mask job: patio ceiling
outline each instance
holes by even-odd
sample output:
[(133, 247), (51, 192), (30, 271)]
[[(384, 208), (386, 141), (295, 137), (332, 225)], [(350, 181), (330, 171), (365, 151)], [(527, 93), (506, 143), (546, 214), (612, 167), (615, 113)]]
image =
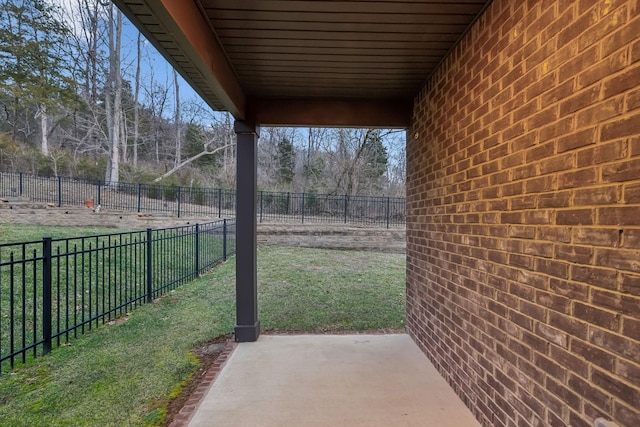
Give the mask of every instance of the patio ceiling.
[(114, 0), (118, 6), (194, 88), (213, 109), (231, 112), (236, 119), (266, 125), (409, 127), (413, 98), (437, 65), (480, 13), (490, 0), (447, 1), (421, 0), (388, 1), (378, 0), (356, 1), (298, 0)]

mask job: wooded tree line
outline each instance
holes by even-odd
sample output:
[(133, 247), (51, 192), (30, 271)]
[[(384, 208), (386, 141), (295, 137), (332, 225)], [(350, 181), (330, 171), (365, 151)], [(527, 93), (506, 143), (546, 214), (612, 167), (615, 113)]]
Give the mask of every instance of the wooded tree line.
[[(235, 140), (232, 117), (227, 113), (212, 112), (202, 100), (181, 96), (181, 81), (175, 71), (160, 74), (153, 66), (153, 57), (159, 56), (109, 0), (0, 0), (0, 169), (103, 180), (109, 182), (159, 182), (192, 186), (234, 187), (235, 183)], [(302, 191), (336, 194), (366, 194), (404, 196), (405, 164), (404, 133), (371, 129), (264, 128), (259, 143), (259, 186), (267, 190)]]

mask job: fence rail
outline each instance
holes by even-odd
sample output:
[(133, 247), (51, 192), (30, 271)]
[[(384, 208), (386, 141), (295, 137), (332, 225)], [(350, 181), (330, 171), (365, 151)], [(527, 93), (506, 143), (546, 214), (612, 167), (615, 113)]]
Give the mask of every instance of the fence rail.
[(114, 319), (188, 281), (235, 253), (235, 221), (224, 220), (188, 226), (59, 239), (45, 237), (40, 241), (0, 244), (0, 372), (13, 368), (15, 364), (48, 352), (84, 332)]
[[(0, 173), (0, 197), (26, 197), (35, 202), (51, 203), (57, 206), (82, 206), (88, 201), (101, 208), (146, 213), (160, 212), (180, 216), (202, 216), (222, 218), (235, 217), (236, 195), (234, 190), (123, 183), (107, 183), (98, 181), (78, 180), (62, 177), (44, 177), (22, 173)], [(337, 223), (389, 227), (405, 227), (405, 198), (316, 194), (312, 193), (293, 193), (260, 191), (258, 195), (258, 222), (277, 221), (288, 221), (306, 223)]]

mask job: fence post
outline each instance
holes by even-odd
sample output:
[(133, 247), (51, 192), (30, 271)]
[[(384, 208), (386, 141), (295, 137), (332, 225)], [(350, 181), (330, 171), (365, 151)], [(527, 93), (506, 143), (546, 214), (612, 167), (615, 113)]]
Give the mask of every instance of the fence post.
[(97, 205), (101, 205), (101, 182), (102, 181), (98, 180), (97, 187)]
[(141, 211), (141, 185), (139, 182), (137, 185), (137, 213), (140, 213)]
[(195, 225), (195, 275), (197, 276), (199, 272), (200, 268), (199, 263), (199, 236), (200, 232), (199, 229), (199, 225), (197, 222)]
[(177, 217), (180, 218), (181, 204), (181, 186), (178, 186), (177, 189)]
[(260, 200), (259, 204), (260, 208), (260, 221), (258, 222), (262, 223), (263, 219), (263, 191), (260, 191)]
[(218, 190), (218, 218), (222, 217), (221, 216), (222, 200), (222, 190), (220, 187)]
[(305, 193), (302, 193), (302, 199), (301, 216), (301, 221), (303, 225), (304, 223), (305, 205)]
[(289, 214), (290, 197), (290, 192), (287, 192), (287, 197), (286, 208), (285, 212), (288, 217)]
[(61, 207), (62, 205), (62, 183), (61, 178), (59, 175), (57, 178), (57, 183), (58, 201), (58, 207)]
[(152, 277), (153, 279), (152, 270), (152, 260), (153, 262), (152, 253), (152, 228), (147, 228), (146, 236), (147, 240), (146, 245), (146, 266), (147, 292), (146, 299), (147, 303), (152, 303)]
[(223, 221), (223, 260), (227, 261), (227, 221), (225, 218)]
[(347, 223), (348, 209), (348, 197), (346, 193), (344, 196), (344, 221), (345, 225)]
[(19, 195), (22, 196), (23, 194), (23, 174), (21, 171), (19, 174)]
[(386, 218), (386, 228), (389, 229), (390, 223), (390, 197), (387, 197), (387, 201)]
[(43, 355), (49, 353), (52, 348), (52, 238), (46, 235), (43, 239), (43, 312), (42, 316), (43, 326)]

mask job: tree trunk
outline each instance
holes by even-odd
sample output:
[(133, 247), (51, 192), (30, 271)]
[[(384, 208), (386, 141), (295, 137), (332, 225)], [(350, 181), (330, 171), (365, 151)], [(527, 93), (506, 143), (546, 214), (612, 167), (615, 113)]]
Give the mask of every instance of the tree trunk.
[(175, 165), (179, 165), (181, 162), (181, 129), (180, 104), (180, 99), (179, 88), (178, 75), (175, 69), (173, 71), (175, 91), (175, 124), (174, 122), (175, 128)]
[[(106, 108), (110, 154), (110, 159), (106, 176), (108, 181), (116, 185), (119, 181), (120, 149), (122, 130), (122, 82), (120, 66), (121, 39), (122, 29), (122, 15), (119, 9), (116, 13), (115, 23), (113, 14), (115, 6), (112, 3), (109, 7), (109, 75), (107, 85), (106, 104)], [(112, 103), (109, 101), (113, 97)]]
[(139, 96), (140, 84), (141, 62), (142, 33), (138, 33), (137, 42), (137, 49), (136, 70), (134, 86), (134, 113), (133, 136), (133, 163), (134, 167), (137, 166), (138, 158), (139, 125)]
[(47, 108), (45, 104), (39, 104), (39, 110), (37, 114), (40, 118), (41, 136), (41, 151), (44, 156), (49, 156), (48, 135), (48, 121)]

